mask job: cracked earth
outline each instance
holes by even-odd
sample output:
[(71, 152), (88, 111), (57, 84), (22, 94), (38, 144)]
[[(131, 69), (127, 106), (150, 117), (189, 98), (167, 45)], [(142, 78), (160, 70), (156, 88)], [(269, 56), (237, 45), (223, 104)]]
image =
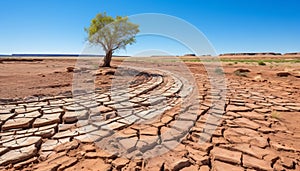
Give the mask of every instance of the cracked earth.
[[(162, 66), (156, 63), (147, 64), (126, 62), (118, 68), (101, 70), (87, 69), (76, 71), (81, 75), (77, 78), (82, 81), (81, 90), (61, 94), (12, 100), (7, 98), (1, 101), (0, 112), (0, 169), (5, 170), (156, 170), (163, 170), (210, 171), (239, 170), (243, 171), (258, 170), (300, 170), (300, 103), (299, 78), (295, 77), (272, 79), (272, 81), (258, 81), (250, 77), (228, 76), (225, 69), (226, 79), (222, 80), (207, 74), (202, 64), (187, 63), (191, 76), (187, 75), (173, 63)], [(92, 91), (83, 89), (90, 85), (99, 84), (103, 86)], [(85, 80), (86, 74), (96, 76), (101, 79)], [(135, 67), (128, 67), (127, 63)]]

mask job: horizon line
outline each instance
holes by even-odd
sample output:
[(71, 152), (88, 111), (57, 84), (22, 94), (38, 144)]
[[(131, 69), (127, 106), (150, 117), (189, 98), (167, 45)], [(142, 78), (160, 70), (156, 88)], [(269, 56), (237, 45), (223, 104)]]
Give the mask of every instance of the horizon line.
[[(14, 53), (10, 54), (0, 54), (1, 57), (5, 56), (16, 57), (20, 56), (20, 57), (24, 56), (24, 57), (28, 56), (32, 56), (36, 57), (41, 56), (53, 56), (51, 57), (60, 56), (93, 56), (97, 57), (101, 56), (102, 57), (106, 55), (104, 54), (87, 54), (69, 53)], [(300, 54), (300, 52), (289, 52), (285, 53), (275, 52), (230, 52), (228, 53), (222, 53), (218, 54), (218, 56), (229, 55), (285, 55)], [(195, 54), (190, 53), (186, 53), (188, 54), (176, 55), (167, 55), (168, 56), (199, 56)], [(133, 55), (123, 55), (117, 54), (119, 55), (112, 55), (114, 56), (125, 57), (129, 57)], [(153, 54), (149, 56), (165, 56), (165, 55)], [(198, 55), (200, 56), (212, 56), (208, 54), (204, 55)]]

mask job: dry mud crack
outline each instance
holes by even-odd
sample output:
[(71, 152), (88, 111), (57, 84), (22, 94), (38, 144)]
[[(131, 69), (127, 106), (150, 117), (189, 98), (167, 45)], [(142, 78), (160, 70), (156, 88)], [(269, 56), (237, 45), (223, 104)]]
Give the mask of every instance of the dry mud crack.
[[(227, 80), (227, 88), (213, 91), (206, 74), (195, 74), (196, 78), (201, 80), (197, 89), (177, 73), (173, 73), (161, 70), (149, 69), (135, 76), (125, 89), (123, 81), (117, 83), (112, 87), (112, 91), (104, 92), (100, 90), (78, 94), (74, 96), (57, 96), (28, 101), (21, 101), (1, 104), (0, 109), (1, 130), (0, 137), (0, 166), (2, 170), (130, 170), (199, 170), (203, 171), (210, 170), (218, 171), (231, 170), (299, 170), (300, 148), (299, 150), (300, 133), (288, 129), (288, 125), (278, 117), (277, 113), (282, 112), (296, 115), (300, 115), (300, 103), (289, 97), (295, 91), (291, 88), (287, 90), (282, 89), (279, 85), (270, 87), (264, 86), (258, 88), (240, 80)], [(226, 90), (225, 105), (215, 109), (212, 101), (220, 99), (220, 95)], [(196, 102), (190, 101), (182, 103), (183, 99), (189, 99), (195, 92), (198, 98)], [(278, 137), (289, 137), (286, 142), (278, 141)], [(279, 93), (268, 94), (272, 90)], [(207, 142), (198, 142), (201, 140), (207, 140)]]

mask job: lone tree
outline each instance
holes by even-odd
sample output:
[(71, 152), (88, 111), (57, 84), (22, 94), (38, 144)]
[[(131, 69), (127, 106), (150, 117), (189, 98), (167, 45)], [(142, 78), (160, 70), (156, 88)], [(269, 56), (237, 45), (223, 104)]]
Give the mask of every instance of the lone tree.
[(128, 21), (128, 17), (115, 16), (117, 17), (115, 18), (106, 15), (106, 13), (98, 13), (96, 17), (92, 19), (89, 27), (84, 29), (88, 34), (88, 41), (93, 44), (101, 45), (106, 54), (104, 60), (103, 67), (110, 67), (110, 63), (112, 58), (112, 54), (118, 49), (125, 49), (126, 45), (135, 43), (135, 36), (139, 31), (139, 26)]

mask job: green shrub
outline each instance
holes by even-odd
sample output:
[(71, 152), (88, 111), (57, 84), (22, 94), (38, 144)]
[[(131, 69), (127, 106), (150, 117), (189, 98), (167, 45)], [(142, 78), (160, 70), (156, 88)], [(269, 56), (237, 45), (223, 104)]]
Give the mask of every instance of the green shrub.
[(217, 67), (218, 68), (215, 68), (214, 72), (219, 75), (224, 74), (223, 70), (221, 68)]
[(262, 61), (258, 61), (258, 65), (265, 66), (266, 64), (266, 63)]

